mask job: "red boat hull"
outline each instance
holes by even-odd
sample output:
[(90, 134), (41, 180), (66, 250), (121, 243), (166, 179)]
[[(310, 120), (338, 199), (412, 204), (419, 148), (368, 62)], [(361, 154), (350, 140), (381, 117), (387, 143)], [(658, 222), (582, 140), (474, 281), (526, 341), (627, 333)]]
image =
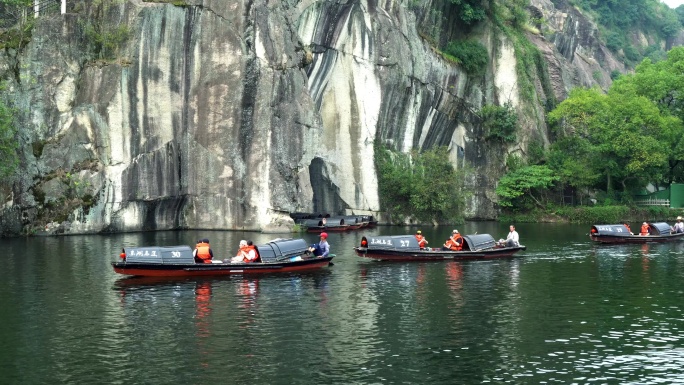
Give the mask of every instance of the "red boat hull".
[(607, 235), (603, 235), (589, 234), (591, 240), (599, 243), (608, 244), (632, 244), (655, 243), (660, 243), (684, 240), (684, 233), (675, 233), (677, 234), (655, 235), (642, 236), (636, 235), (619, 236)]
[(331, 264), (332, 257), (318, 258), (292, 262), (274, 263), (234, 264), (227, 263), (223, 264), (197, 264), (191, 265), (187, 264), (179, 265), (140, 263), (113, 262), (112, 265), (116, 273), (133, 276), (162, 277), (218, 276), (241, 274), (262, 274), (303, 271), (323, 268)]
[(452, 251), (432, 250), (410, 251), (405, 252), (393, 250), (371, 250), (361, 247), (356, 247), (355, 250), (358, 256), (366, 258), (390, 261), (419, 261), (442, 260), (488, 259), (504, 258), (511, 257), (518, 252), (527, 248), (524, 246), (517, 247), (497, 248), (479, 251)]

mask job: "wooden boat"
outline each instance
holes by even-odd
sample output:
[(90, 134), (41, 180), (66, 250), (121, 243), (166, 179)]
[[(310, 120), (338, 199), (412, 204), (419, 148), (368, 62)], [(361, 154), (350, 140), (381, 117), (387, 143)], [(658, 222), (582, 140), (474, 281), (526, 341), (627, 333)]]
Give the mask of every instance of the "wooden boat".
[(625, 225), (621, 224), (603, 225), (593, 225), (589, 233), (589, 237), (593, 241), (606, 244), (621, 244), (636, 243), (640, 244), (654, 242), (668, 242), (682, 240), (684, 239), (684, 233), (671, 233), (671, 229), (670, 225), (664, 222), (649, 223), (650, 235), (645, 236), (635, 235), (630, 232)]
[(301, 224), (306, 228), (306, 231), (310, 233), (333, 232), (346, 231), (349, 227), (342, 218), (321, 218), (317, 219), (308, 219)]
[(522, 250), (527, 249), (524, 245), (513, 246), (498, 245), (492, 236), (488, 234), (464, 235), (463, 251), (444, 250), (440, 248), (420, 248), (414, 235), (384, 236), (362, 237), (361, 245), (354, 248), (358, 256), (372, 259), (400, 261), (417, 261), (453, 259), (457, 260), (468, 259), (484, 259), (510, 257)]
[(279, 239), (257, 246), (259, 257), (258, 262), (248, 263), (224, 263), (217, 261), (213, 263), (195, 263), (192, 248), (186, 245), (164, 247), (160, 246), (146, 247), (126, 247), (120, 256), (123, 261), (111, 262), (116, 273), (133, 276), (164, 277), (209, 276), (239, 274), (256, 274), (301, 271), (321, 268), (331, 265), (331, 260), (336, 256), (332, 254), (326, 257), (316, 257), (307, 252), (309, 245), (302, 239)]

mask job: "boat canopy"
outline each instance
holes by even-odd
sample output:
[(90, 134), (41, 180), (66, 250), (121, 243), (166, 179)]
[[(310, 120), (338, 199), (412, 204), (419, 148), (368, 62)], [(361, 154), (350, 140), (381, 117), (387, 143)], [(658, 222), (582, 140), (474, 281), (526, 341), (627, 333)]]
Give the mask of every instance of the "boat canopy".
[(472, 235), (463, 235), (464, 241), (463, 250), (478, 251), (493, 248), (496, 244), (495, 239), (489, 234), (476, 234)]
[(649, 224), (651, 230), (651, 234), (654, 235), (667, 235), (671, 233), (671, 228), (669, 224), (664, 222), (659, 222), (657, 223), (653, 223)]
[(358, 224), (363, 222), (361, 217), (355, 216), (344, 216), (343, 219), (344, 219), (346, 224), (353, 225)]
[(307, 251), (309, 246), (304, 239), (276, 239), (265, 244), (257, 245), (257, 249), (262, 262), (272, 262), (289, 258), (290, 257), (302, 255)]
[(363, 237), (367, 242), (367, 248), (370, 250), (374, 249), (383, 250), (412, 251), (419, 251), (420, 249), (417, 239), (412, 235), (401, 235), (399, 236), (377, 236)]
[(627, 237), (632, 235), (625, 225), (621, 224), (614, 224), (612, 225), (593, 225), (591, 229), (591, 234), (601, 236), (605, 236), (607, 235), (612, 236), (623, 237)]
[(326, 223), (325, 226), (342, 226), (346, 224), (345, 218), (343, 217), (330, 217), (326, 219)]
[(193, 251), (188, 245), (181, 245), (179, 246), (168, 246), (162, 247), (158, 246), (148, 247), (124, 247), (124, 251), (127, 263), (147, 263), (170, 264), (178, 264), (195, 263), (193, 255)]
[(322, 219), (318, 218), (316, 219), (307, 219), (300, 223), (306, 227), (323, 227), (324, 225)]

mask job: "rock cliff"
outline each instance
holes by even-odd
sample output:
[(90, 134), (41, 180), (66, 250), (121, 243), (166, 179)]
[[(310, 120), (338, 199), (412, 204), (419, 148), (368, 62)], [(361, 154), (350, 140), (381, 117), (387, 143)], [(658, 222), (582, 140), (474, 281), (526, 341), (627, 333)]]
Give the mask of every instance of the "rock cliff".
[[(540, 33), (526, 35), (543, 53), (546, 73), (533, 74), (533, 97), (522, 97), (514, 43), (487, 22), (468, 33), (487, 47), (491, 59), (484, 76), (471, 77), (441, 56), (420, 31), (429, 26), (444, 31), (444, 38), (456, 38), (459, 30), (448, 27), (455, 22), (447, 17), (435, 19), (433, 10), (448, 12), (449, 2), (398, 0), (188, 0), (174, 4), (131, 0), (110, 6), (103, 23), (126, 26), (128, 37), (111, 60), (97, 60), (87, 54), (89, 44), (82, 28), (88, 7), (71, 7), (66, 15), (41, 16), (25, 49), (5, 51), (0, 60), (6, 91), (19, 112), (21, 172), (0, 188), (4, 198), (0, 220), (2, 234), (41, 231), (65, 233), (86, 233), (184, 228), (276, 230), (290, 226), (289, 212), (318, 211), (378, 212), (379, 202), (373, 156), (375, 140), (405, 151), (448, 145), (455, 166), (472, 165), (471, 184), (477, 192), (469, 202), (469, 218), (493, 219), (498, 214), (493, 189), (504, 168), (507, 153), (525, 155), (531, 142), (548, 144), (544, 107), (549, 100), (562, 100), (573, 86), (610, 85), (610, 71), (625, 69), (599, 41), (594, 23), (563, 1), (533, 0), (528, 11), (546, 20)], [(484, 142), (476, 113), (484, 105), (511, 102), (522, 118), (517, 144), (503, 148)]]

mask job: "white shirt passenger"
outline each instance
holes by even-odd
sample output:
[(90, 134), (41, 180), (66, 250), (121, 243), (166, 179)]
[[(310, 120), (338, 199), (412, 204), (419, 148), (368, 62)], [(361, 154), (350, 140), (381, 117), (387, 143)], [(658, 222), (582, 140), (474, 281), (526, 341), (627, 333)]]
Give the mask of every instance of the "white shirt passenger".
[(510, 226), (510, 231), (507, 236), (506, 241), (512, 240), (516, 246), (519, 246), (519, 235), (513, 226)]

